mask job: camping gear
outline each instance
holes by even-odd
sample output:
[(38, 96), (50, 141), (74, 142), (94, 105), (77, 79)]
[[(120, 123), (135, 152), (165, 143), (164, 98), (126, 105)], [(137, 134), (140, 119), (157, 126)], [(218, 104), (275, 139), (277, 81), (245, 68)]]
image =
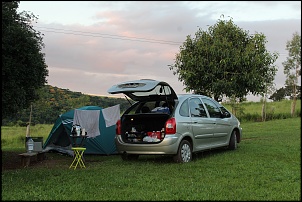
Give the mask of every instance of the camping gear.
[[(82, 135), (78, 136), (77, 134), (73, 135), (73, 134), (69, 137), (71, 137), (73, 141), (72, 142), (72, 146), (75, 147), (79, 147), (83, 146), (85, 142), (87, 137), (87, 132), (86, 135)], [(78, 140), (79, 138), (80, 140), (80, 141)]]
[(27, 152), (28, 150), (28, 140), (31, 139), (32, 139), (34, 143), (32, 144), (34, 145), (33, 148), (33, 152), (42, 152), (43, 148), (42, 149), (43, 145), (43, 137), (32, 137), (28, 136), (30, 137), (26, 137), (25, 142), (25, 147)]
[[(86, 149), (84, 154), (103, 154), (108, 155), (117, 153), (115, 144), (114, 140), (115, 136), (115, 124), (111, 124), (106, 127), (106, 118), (108, 121), (108, 117), (104, 117), (102, 108), (98, 106), (83, 106), (83, 107), (76, 109), (71, 110), (65, 113), (60, 115), (55, 122), (53, 127), (48, 137), (43, 146), (43, 151), (55, 151), (73, 156), (72, 146), (73, 142), (71, 134), (72, 129), (73, 125), (79, 124), (83, 128), (85, 128), (85, 133), (87, 133), (87, 137), (83, 145)], [(115, 110), (113, 113), (118, 113), (118, 116), (111, 116), (120, 118), (119, 117), (120, 110)], [(117, 120), (109, 120), (113, 123), (116, 123)], [(83, 138), (81, 138), (77, 138), (79, 142)], [(98, 117), (94, 117), (97, 113)], [(77, 114), (80, 116), (73, 116)], [(113, 107), (115, 109), (118, 107)]]
[(34, 140), (33, 142), (32, 138), (29, 138), (27, 142), (27, 152), (29, 153), (33, 152), (34, 148)]

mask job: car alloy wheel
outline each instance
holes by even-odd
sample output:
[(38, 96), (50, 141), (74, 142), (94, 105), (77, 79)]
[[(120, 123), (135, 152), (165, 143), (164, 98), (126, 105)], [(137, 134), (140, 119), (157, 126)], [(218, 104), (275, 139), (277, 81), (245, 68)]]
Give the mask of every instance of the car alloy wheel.
[(188, 162), (192, 160), (192, 153), (191, 144), (186, 140), (182, 140), (184, 141), (181, 141), (177, 154), (174, 157), (174, 161), (178, 163), (184, 163)]

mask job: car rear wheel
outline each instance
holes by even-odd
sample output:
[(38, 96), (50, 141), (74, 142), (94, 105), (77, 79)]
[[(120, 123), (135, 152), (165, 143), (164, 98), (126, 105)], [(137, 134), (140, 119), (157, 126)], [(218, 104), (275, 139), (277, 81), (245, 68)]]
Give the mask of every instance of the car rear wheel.
[(136, 160), (140, 157), (139, 156), (138, 154), (131, 154), (123, 153), (122, 155), (121, 153), (121, 158), (126, 161), (127, 160)]
[(179, 146), (177, 154), (173, 157), (173, 160), (177, 163), (184, 163), (188, 162), (192, 160), (192, 147), (189, 141), (185, 140), (182, 140)]
[(233, 150), (237, 149), (237, 140), (236, 131), (233, 131), (230, 138), (228, 149)]

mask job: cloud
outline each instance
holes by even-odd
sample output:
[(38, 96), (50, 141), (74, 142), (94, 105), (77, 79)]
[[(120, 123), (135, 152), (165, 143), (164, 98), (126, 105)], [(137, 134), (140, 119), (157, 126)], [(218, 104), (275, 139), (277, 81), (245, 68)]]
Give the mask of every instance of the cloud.
[(43, 41), (46, 48), (42, 50), (46, 55), (46, 62), (49, 68), (48, 84), (87, 94), (109, 95), (106, 89), (119, 82), (147, 78), (167, 81), (178, 93), (184, 93), (182, 84), (169, 68), (168, 65), (173, 64), (176, 55), (188, 35), (193, 37), (198, 28), (205, 30), (223, 16), (226, 20), (231, 17), (236, 25), (245, 30), (249, 30), (251, 34), (258, 32), (264, 33), (268, 40), (267, 50), (271, 52), (279, 52), (280, 56), (276, 63), (279, 68), (275, 81), (278, 88), (284, 86), (285, 78), (282, 63), (288, 54), (285, 49), (287, 40), (291, 40), (293, 32), (301, 30), (301, 2), (264, 2), (243, 1), (211, 2), (185, 2), (181, 1), (163, 2), (154, 1), (102, 2), (77, 2), (73, 4), (67, 3), (68, 7), (64, 3), (52, 2), (52, 7), (47, 8), (48, 2), (43, 3), (21, 2), (20, 7), (24, 5), (25, 10), (31, 10), (39, 13), (39, 22), (33, 27), (44, 34)]

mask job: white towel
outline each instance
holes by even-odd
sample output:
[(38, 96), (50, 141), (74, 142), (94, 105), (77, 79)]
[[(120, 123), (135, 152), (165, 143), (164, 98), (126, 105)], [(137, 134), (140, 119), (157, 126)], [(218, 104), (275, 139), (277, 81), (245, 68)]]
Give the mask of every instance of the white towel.
[(107, 127), (109, 127), (116, 124), (116, 123), (120, 118), (120, 106), (119, 104), (117, 105), (103, 109), (102, 110), (103, 116), (105, 120), (106, 126)]
[(74, 118), (73, 122), (74, 126), (76, 124), (80, 125), (82, 129), (85, 128), (86, 133), (87, 131), (87, 136), (88, 138), (95, 137), (99, 135), (100, 135), (99, 124), (99, 122), (100, 110), (83, 110), (75, 109), (74, 114)]

